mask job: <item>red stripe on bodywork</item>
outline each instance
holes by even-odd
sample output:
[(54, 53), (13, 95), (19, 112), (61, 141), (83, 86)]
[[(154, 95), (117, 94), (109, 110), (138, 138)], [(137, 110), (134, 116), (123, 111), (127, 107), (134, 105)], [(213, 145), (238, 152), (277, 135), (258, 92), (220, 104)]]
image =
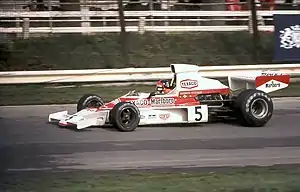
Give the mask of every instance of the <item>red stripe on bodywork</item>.
[(69, 122), (65, 123), (61, 123), (61, 122), (57, 124), (60, 126), (70, 126), (75, 124)]
[(175, 106), (190, 106), (199, 105), (199, 101), (195, 100), (195, 97), (182, 98), (178, 97), (175, 102)]
[(222, 89), (210, 89), (204, 90), (188, 91), (183, 91), (179, 92), (179, 96), (183, 96), (185, 95), (189, 97), (191, 96), (192, 97), (196, 96), (200, 94), (214, 94), (218, 93), (224, 95), (226, 95), (230, 93), (230, 89), (228, 88), (224, 88)]
[[(226, 95), (230, 93), (230, 89), (228, 88), (225, 88), (221, 89), (209, 89), (205, 90), (185, 91), (179, 92), (179, 96), (173, 96), (167, 97), (167, 95), (162, 95), (161, 97), (157, 96), (151, 97), (150, 99), (148, 98), (139, 98), (139, 99), (131, 97), (121, 97), (119, 98), (119, 102), (129, 102), (137, 100), (147, 100), (149, 104), (145, 105), (137, 105), (139, 109), (140, 108), (160, 107), (180, 106), (190, 106), (199, 105), (199, 101), (196, 100), (195, 97), (200, 94), (214, 94), (218, 93), (224, 95)], [(170, 98), (175, 99), (175, 102), (171, 104), (153, 105), (152, 106), (150, 100), (156, 98), (154, 99), (165, 98)], [(100, 106), (99, 110), (103, 110), (112, 109), (116, 103), (117, 102), (111, 102), (107, 103), (101, 107)]]

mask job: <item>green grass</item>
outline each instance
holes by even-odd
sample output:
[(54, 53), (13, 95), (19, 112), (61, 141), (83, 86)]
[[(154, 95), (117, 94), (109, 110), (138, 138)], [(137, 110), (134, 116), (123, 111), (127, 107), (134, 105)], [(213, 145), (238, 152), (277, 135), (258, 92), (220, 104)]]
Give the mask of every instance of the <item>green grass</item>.
[(109, 87), (101, 87), (97, 86), (89, 87), (82, 87), (82, 86), (66, 88), (54, 88), (49, 85), (45, 89), (45, 85), (19, 85), (15, 86), (0, 86), (0, 105), (16, 105), (39, 104), (63, 104), (76, 103), (83, 94), (90, 93), (94, 93), (100, 95), (106, 102), (127, 93), (129, 91), (135, 89), (139, 91), (151, 92), (156, 88), (153, 86), (139, 86), (135, 85), (131, 86), (125, 86), (115, 87), (117, 86)]
[[(78, 85), (77, 87), (63, 88), (54, 88), (55, 85), (47, 85), (45, 89), (45, 85), (16, 85), (0, 86), (0, 105), (19, 105), (42, 104), (65, 104), (76, 103), (83, 94), (90, 93), (94, 93), (100, 95), (105, 101), (109, 101), (122, 95), (126, 93), (131, 90), (134, 90), (144, 92), (151, 92), (155, 90), (155, 85), (143, 85), (121, 86), (117, 86), (105, 87), (99, 86), (85, 87)], [(290, 97), (295, 96), (300, 96), (300, 83), (292, 83), (288, 88), (280, 90), (270, 94), (271, 96), (278, 97), (282, 97), (286, 96)]]
[[(121, 53), (121, 47), (119, 33), (109, 34), (100, 34), (88, 36), (80, 35), (67, 35), (44, 37), (25, 39), (18, 39), (5, 43), (0, 43), (0, 70), (40, 70), (63, 69), (80, 69), (103, 68), (145, 67), (158, 67), (169, 66), (170, 63), (193, 63), (199, 65), (220, 65), (243, 64), (253, 64), (258, 62), (253, 60), (253, 51), (254, 49), (252, 35), (247, 32), (209, 32), (187, 33), (174, 33), (170, 34), (149, 32), (142, 35), (134, 33), (129, 33), (128, 38), (129, 45), (128, 50), (130, 62), (130, 66), (125, 66)], [(273, 51), (273, 33), (261, 33), (261, 45), (259, 49), (258, 63), (272, 63)]]
[(39, 173), (28, 175), (28, 173), (21, 173), (10, 175), (3, 179), (2, 186), (8, 192), (14, 192), (25, 191), (38, 192), (42, 191), (49, 192), (90, 192), (170, 192), (300, 192), (300, 168), (233, 168), (225, 171), (215, 172), (189, 172), (185, 173), (181, 172), (165, 173), (160, 172), (152, 173), (148, 172), (106, 173), (93, 171), (79, 171), (54, 173), (48, 172), (43, 174)]

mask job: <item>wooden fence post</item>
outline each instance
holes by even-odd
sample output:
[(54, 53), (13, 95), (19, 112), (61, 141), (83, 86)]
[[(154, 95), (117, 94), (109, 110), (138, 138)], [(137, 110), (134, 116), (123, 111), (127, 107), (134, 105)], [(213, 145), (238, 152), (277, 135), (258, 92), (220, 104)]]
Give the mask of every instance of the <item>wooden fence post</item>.
[(30, 28), (29, 30), (30, 26), (30, 22), (29, 18), (24, 18), (23, 21), (23, 28), (22, 29), (23, 39), (26, 39), (30, 37)]
[(139, 17), (138, 30), (139, 34), (144, 34), (145, 32), (145, 25), (146, 21), (145, 23), (145, 17)]
[(83, 29), (82, 34), (87, 35), (91, 33), (88, 30), (88, 29), (90, 26), (90, 21), (87, 21), (91, 18), (88, 16), (87, 16), (89, 12), (89, 6), (87, 5), (87, 1), (85, 0), (80, 0), (80, 10), (82, 15), (81, 20), (84, 20), (81, 22), (81, 26)]

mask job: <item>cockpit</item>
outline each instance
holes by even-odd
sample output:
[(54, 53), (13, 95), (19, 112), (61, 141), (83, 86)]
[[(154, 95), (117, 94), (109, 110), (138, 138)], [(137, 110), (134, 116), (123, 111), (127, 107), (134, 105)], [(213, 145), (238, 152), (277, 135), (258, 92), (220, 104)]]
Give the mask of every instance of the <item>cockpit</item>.
[(156, 87), (155, 94), (159, 94), (159, 95), (163, 94), (167, 94), (173, 90), (176, 86), (176, 74), (174, 74), (172, 79), (170, 80), (160, 80), (156, 83)]

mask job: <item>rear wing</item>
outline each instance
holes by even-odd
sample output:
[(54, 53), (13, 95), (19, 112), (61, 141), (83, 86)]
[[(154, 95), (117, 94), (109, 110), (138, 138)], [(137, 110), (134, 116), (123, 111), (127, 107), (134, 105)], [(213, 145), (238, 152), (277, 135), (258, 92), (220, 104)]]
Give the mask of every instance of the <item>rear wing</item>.
[(228, 76), (228, 80), (229, 86), (233, 92), (234, 91), (235, 91), (243, 89), (255, 89), (263, 91), (267, 93), (273, 92), (288, 87), (288, 86), (290, 82), (290, 75), (276, 72), (268, 71), (258, 71), (260, 72), (255, 72), (250, 74), (246, 76)]

